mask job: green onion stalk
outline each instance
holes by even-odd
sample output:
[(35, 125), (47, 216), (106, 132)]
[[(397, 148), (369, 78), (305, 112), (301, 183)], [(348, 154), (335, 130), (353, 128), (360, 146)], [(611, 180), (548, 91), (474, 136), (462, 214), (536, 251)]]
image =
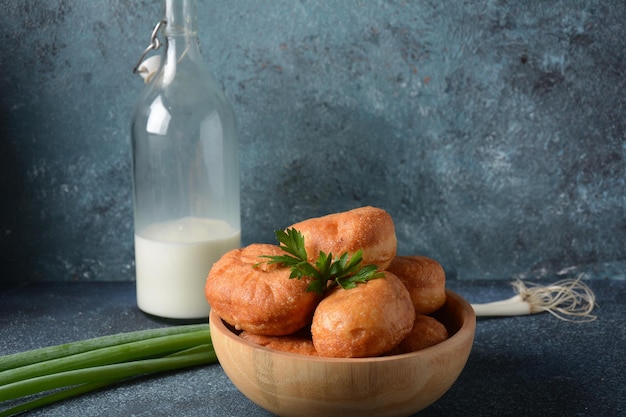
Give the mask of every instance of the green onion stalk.
[(112, 385), (133, 377), (210, 364), (217, 362), (211, 339), (210, 331), (205, 323), (197, 325), (187, 325), (117, 334), (42, 348), (0, 357), (0, 417), (13, 415)]

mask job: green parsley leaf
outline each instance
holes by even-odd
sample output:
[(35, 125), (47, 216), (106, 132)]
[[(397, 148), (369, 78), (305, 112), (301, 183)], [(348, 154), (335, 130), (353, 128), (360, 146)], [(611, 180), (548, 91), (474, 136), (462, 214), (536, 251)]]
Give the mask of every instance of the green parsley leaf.
[(376, 265), (360, 266), (363, 259), (362, 250), (358, 250), (351, 258), (347, 252), (334, 260), (332, 253), (325, 254), (322, 250), (314, 264), (309, 263), (304, 242), (304, 237), (297, 229), (291, 228), (284, 230), (276, 230), (275, 234), (280, 246), (287, 254), (275, 256), (266, 255), (260, 256), (268, 259), (268, 264), (280, 264), (291, 269), (290, 278), (300, 279), (308, 276), (313, 279), (307, 288), (307, 291), (323, 295), (325, 291), (337, 285), (345, 289), (355, 288), (358, 283), (364, 283), (370, 280), (384, 277), (383, 273), (378, 271)]

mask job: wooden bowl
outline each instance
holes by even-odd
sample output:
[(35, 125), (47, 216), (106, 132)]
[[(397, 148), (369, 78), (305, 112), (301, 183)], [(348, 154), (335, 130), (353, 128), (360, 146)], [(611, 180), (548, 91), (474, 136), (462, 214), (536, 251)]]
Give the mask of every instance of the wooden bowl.
[(320, 358), (271, 350), (242, 339), (228, 327), (215, 312), (211, 311), (209, 320), (214, 348), (221, 366), (234, 385), (248, 398), (261, 407), (279, 416), (345, 417), (354, 416), (364, 417), (409, 416), (429, 406), (442, 396), (455, 382), (465, 365), (472, 347), (476, 322), (474, 311), (462, 297), (448, 290), (446, 304), (435, 315), (447, 328), (450, 335), (449, 339), (434, 346), (412, 353), (392, 356), (371, 358)]

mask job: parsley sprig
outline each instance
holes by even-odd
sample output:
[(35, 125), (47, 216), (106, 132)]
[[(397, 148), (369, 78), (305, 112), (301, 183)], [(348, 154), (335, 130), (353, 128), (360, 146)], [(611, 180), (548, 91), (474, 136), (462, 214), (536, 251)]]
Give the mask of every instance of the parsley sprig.
[(363, 283), (370, 280), (383, 277), (383, 273), (378, 271), (376, 265), (360, 265), (363, 259), (362, 250), (359, 250), (350, 257), (347, 252), (343, 254), (337, 259), (333, 259), (333, 254), (320, 251), (319, 256), (313, 265), (309, 262), (304, 244), (304, 237), (297, 229), (289, 228), (285, 230), (276, 230), (275, 234), (280, 246), (287, 254), (274, 256), (266, 255), (261, 256), (269, 259), (268, 264), (280, 264), (291, 269), (290, 279), (307, 277), (314, 278), (307, 288), (307, 292), (314, 292), (322, 296), (328, 288), (338, 285), (345, 289), (355, 288), (358, 283)]

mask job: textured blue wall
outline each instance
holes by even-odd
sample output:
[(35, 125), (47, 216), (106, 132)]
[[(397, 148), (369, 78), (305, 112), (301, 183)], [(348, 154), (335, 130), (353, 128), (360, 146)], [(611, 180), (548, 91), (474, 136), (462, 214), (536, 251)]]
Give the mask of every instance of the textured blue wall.
[[(273, 230), (301, 219), (368, 204), (386, 208), (396, 221), (400, 253), (430, 255), (442, 263), (452, 279), (531, 277), (584, 271), (600, 279), (609, 270), (624, 278), (626, 230), (626, 1), (611, 1), (343, 1), (199, 1), (200, 42), (207, 66), (232, 100), (239, 120), (241, 142), (243, 242), (273, 241)], [(159, 1), (121, 0), (91, 1), (38, 1), (4, 0), (0, 23), (0, 184), (2, 188), (0, 247), (3, 280), (125, 280), (134, 279), (129, 142), (129, 128), (133, 103), (144, 85), (131, 71), (160, 15)]]

